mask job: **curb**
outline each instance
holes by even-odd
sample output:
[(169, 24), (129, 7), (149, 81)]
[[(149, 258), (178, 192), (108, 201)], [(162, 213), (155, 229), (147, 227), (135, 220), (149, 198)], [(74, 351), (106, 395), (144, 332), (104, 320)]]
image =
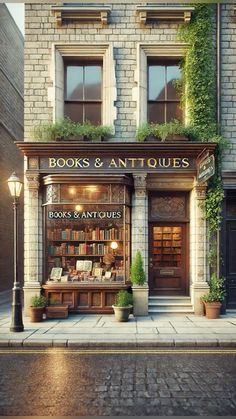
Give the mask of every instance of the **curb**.
[(132, 348), (136, 349), (149, 348), (155, 348), (153, 349), (162, 348), (172, 349), (189, 348), (195, 349), (204, 348), (236, 348), (236, 340), (229, 339), (220, 341), (219, 339), (205, 341), (203, 340), (196, 340), (192, 339), (184, 341), (178, 340), (159, 341), (137, 342), (124, 342), (90, 341), (82, 341), (62, 339), (58, 340), (48, 339), (42, 340), (18, 339), (16, 340), (11, 339), (7, 340), (0, 340), (0, 347), (4, 348), (8, 347), (15, 348), (55, 348), (87, 349), (96, 348), (124, 349), (124, 348), (128, 349)]

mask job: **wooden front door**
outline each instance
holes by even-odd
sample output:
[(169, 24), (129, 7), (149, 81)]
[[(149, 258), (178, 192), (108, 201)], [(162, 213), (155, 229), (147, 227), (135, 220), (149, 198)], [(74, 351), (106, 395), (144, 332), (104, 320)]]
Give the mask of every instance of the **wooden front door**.
[(187, 295), (188, 293), (187, 255), (188, 243), (188, 239), (187, 235), (188, 231), (188, 223), (150, 223), (149, 240), (150, 245), (149, 254), (149, 281), (150, 295)]

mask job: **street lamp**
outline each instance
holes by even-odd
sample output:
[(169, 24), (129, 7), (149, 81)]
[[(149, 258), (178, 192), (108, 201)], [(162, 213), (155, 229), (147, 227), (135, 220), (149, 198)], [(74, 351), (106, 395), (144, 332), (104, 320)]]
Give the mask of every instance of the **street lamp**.
[(18, 226), (17, 208), (19, 204), (18, 198), (19, 199), (22, 187), (22, 183), (18, 177), (15, 172), (14, 172), (7, 181), (10, 192), (13, 199), (14, 224), (14, 282), (13, 289), (12, 312), (12, 322), (10, 328), (10, 332), (21, 332), (24, 330), (24, 326), (22, 320), (21, 290), (20, 285), (18, 279), (18, 230), (17, 232)]

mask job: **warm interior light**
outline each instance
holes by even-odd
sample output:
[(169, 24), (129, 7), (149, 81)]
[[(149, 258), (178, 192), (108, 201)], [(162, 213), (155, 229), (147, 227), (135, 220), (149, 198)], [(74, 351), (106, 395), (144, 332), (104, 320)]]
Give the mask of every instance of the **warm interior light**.
[(113, 243), (112, 241), (110, 245), (111, 249), (116, 250), (118, 247), (118, 243), (115, 241), (113, 241)]
[(13, 173), (10, 177), (7, 182), (8, 182), (8, 186), (12, 197), (17, 198), (21, 197), (20, 196), (21, 191), (22, 187), (22, 183), (14, 171)]
[(74, 187), (70, 187), (69, 189), (69, 193), (72, 195), (75, 195), (76, 193), (76, 189)]
[(75, 208), (76, 211), (82, 211), (83, 207), (80, 205), (76, 205)]
[(98, 191), (98, 187), (95, 185), (88, 185), (90, 186), (86, 186), (86, 190), (89, 192), (97, 192)]

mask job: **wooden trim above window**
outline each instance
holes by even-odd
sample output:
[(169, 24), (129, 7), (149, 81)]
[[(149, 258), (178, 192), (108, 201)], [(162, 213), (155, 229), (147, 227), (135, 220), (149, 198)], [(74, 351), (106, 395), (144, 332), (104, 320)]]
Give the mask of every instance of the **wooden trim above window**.
[(69, 21), (74, 21), (82, 23), (88, 22), (92, 22), (96, 21), (101, 22), (102, 25), (106, 25), (108, 22), (108, 16), (111, 10), (110, 7), (98, 6), (89, 6), (91, 7), (83, 6), (51, 6), (52, 12), (56, 19), (56, 26), (60, 28), (64, 22)]
[(139, 15), (140, 21), (142, 24), (146, 24), (150, 21), (178, 21), (188, 23), (190, 22), (192, 13), (194, 11), (194, 7), (180, 6), (156, 6), (137, 6), (137, 12)]

